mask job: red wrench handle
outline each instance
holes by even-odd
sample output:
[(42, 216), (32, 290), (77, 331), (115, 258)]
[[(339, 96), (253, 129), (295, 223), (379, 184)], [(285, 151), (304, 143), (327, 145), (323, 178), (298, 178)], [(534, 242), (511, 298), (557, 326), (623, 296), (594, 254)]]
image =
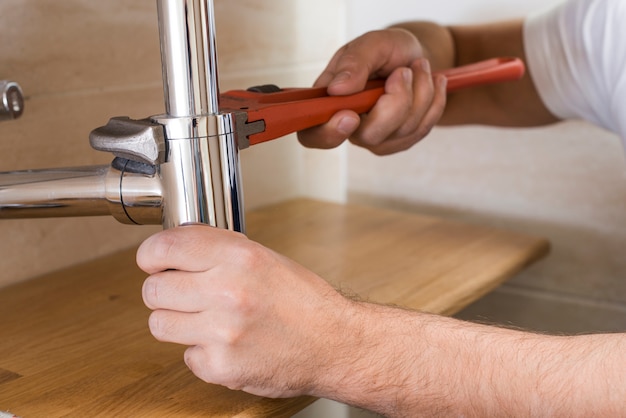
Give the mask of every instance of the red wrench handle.
[[(247, 113), (249, 123), (264, 120), (266, 130), (249, 136), (250, 145), (268, 141), (298, 131), (325, 123), (337, 112), (344, 109), (349, 109), (359, 113), (366, 113), (372, 108), (384, 91), (385, 79), (370, 80), (363, 91), (352, 95), (342, 96), (328, 96), (326, 88), (291, 88), (272, 93), (262, 93), (239, 90), (230, 91), (220, 95), (220, 107), (225, 111), (239, 112), (243, 111)], [(435, 73), (444, 75), (448, 78), (447, 91), (450, 92), (463, 88), (491, 83), (521, 79), (525, 71), (523, 62), (517, 58), (495, 58), (476, 63), (450, 69)]]
[(448, 78), (447, 91), (449, 92), (468, 87), (507, 81), (514, 81), (519, 79), (525, 74), (525, 68), (523, 62), (517, 58), (494, 58), (487, 60), (478, 62), (462, 66), (441, 71), (438, 73), (444, 75)]

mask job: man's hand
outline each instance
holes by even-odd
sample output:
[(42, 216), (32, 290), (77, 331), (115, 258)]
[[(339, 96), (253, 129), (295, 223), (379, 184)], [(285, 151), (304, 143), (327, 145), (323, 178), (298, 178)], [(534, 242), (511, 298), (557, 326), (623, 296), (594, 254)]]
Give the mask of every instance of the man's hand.
[(446, 106), (446, 78), (440, 75), (433, 79), (429, 62), (424, 56), (421, 44), (412, 33), (403, 29), (389, 29), (365, 34), (344, 46), (338, 51), (315, 83), (316, 87), (328, 87), (329, 95), (345, 95), (357, 93), (363, 89), (368, 79), (386, 77), (385, 92), (367, 115), (360, 115), (348, 110), (338, 112), (324, 125), (303, 131), (298, 134), (300, 142), (307, 147), (320, 148), (332, 148), (338, 146), (348, 137), (352, 143), (363, 147), (378, 155), (383, 155), (406, 150), (427, 135), (440, 118)]
[(343, 335), (349, 321), (352, 302), (342, 296), (324, 280), (292, 261), (248, 239), (243, 235), (206, 226), (194, 225), (167, 230), (152, 236), (143, 243), (137, 254), (138, 265), (150, 275), (143, 285), (143, 301), (153, 311), (149, 320), (150, 331), (158, 340), (191, 346), (185, 352), (185, 361), (194, 374), (205, 381), (263, 396), (282, 397), (309, 394), (337, 368), (338, 352), (343, 351), (337, 344), (345, 344), (348, 352), (352, 352), (352, 338)]
[(207, 226), (193, 225), (166, 230), (147, 239), (138, 250), (138, 265), (151, 276), (144, 282), (143, 295), (146, 305), (153, 310), (149, 322), (151, 332), (158, 340), (189, 345), (184, 358), (191, 371), (205, 381), (263, 396), (284, 397), (305, 394), (334, 399), (392, 417), (449, 415), (454, 416), (539, 416), (624, 416), (626, 337), (622, 334), (565, 337), (545, 336), (469, 323), (422, 313), (350, 300), (342, 296), (321, 278), (292, 261), (236, 233)]

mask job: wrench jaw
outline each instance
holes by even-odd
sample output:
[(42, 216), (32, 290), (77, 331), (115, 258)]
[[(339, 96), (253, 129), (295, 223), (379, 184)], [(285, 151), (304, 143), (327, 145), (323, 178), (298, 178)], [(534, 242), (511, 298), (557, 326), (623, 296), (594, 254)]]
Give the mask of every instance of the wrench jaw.
[(248, 122), (248, 114), (242, 111), (230, 113), (234, 117), (235, 127), (235, 137), (237, 145), (240, 150), (247, 149), (250, 145), (250, 136), (253, 135), (264, 132), (266, 128), (266, 124), (264, 120), (260, 120), (252, 122)]

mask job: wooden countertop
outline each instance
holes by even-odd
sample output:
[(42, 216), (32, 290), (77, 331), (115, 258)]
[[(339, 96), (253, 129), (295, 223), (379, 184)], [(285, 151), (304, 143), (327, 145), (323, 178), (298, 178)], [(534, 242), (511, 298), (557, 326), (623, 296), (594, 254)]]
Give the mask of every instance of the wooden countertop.
[[(148, 309), (142, 304), (140, 288), (146, 275), (134, 265), (135, 248), (70, 268), (0, 290), (0, 411), (9, 411), (24, 418), (47, 417), (231, 417), (288, 417), (315, 401), (309, 397), (280, 400), (266, 399), (204, 383), (191, 374), (181, 360), (184, 347), (154, 341), (147, 329)], [(548, 245), (545, 240), (510, 232), (392, 211), (298, 199), (252, 212), (247, 215), (248, 236), (300, 262), (336, 285), (374, 301), (397, 304), (434, 313), (452, 314), (478, 298), (529, 264), (548, 253)]]

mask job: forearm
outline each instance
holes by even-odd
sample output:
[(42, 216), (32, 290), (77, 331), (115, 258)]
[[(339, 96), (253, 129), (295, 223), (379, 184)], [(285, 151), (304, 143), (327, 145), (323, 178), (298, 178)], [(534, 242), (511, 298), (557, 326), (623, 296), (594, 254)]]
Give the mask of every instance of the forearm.
[(626, 338), (622, 335), (605, 335), (566, 337), (547, 336), (468, 323), (441, 317), (362, 303), (354, 332), (344, 331), (355, 344), (341, 365), (337, 365), (338, 373), (328, 374), (336, 391), (322, 395), (390, 416), (444, 415), (449, 416), (620, 416), (625, 413), (623, 400), (626, 394), (624, 353), (626, 349)]
[[(514, 56), (526, 61), (523, 40), (523, 22), (519, 20), (499, 23), (468, 26), (443, 26), (428, 22), (410, 22), (394, 26), (409, 31), (414, 34), (423, 46), (425, 56), (430, 59), (435, 70), (468, 64), (486, 59), (503, 56)], [(558, 121), (546, 108), (539, 96), (528, 71), (520, 81), (501, 83), (462, 90), (449, 95), (446, 110), (440, 121), (441, 125), (472, 124), (484, 124), (498, 126), (538, 126)]]
[(626, 338), (621, 334), (605, 335), (554, 336), (536, 334), (514, 330), (475, 325), (471, 325), (461, 333), (465, 336), (455, 343), (463, 358), (475, 359), (475, 369), (467, 369), (464, 378), (472, 379), (476, 389), (475, 393), (466, 393), (467, 398), (473, 398), (472, 411), (478, 416), (557, 416), (578, 417), (601, 416), (623, 416), (626, 410), (623, 400), (626, 393), (626, 384), (623, 377), (626, 370), (625, 358)]

